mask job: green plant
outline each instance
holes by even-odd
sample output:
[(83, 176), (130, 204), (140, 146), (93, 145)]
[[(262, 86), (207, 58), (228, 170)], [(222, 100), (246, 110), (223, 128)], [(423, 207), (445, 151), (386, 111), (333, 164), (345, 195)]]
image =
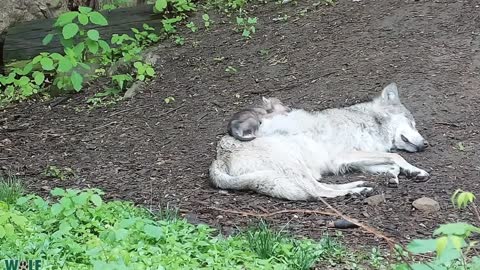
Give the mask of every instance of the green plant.
[(5, 176), (0, 176), (0, 201), (2, 201), (8, 204), (13, 204), (18, 198), (24, 194), (25, 190), (23, 185), (19, 179), (16, 176), (12, 175), (7, 175)]
[(186, 27), (190, 29), (192, 32), (196, 32), (198, 29), (194, 22), (190, 22), (186, 24)]
[(206, 29), (210, 29), (209, 28), (212, 22), (209, 15), (205, 13), (205, 14), (202, 15), (202, 19), (204, 24), (204, 26)]
[(270, 227), (262, 220), (256, 228), (247, 231), (246, 236), (250, 247), (260, 258), (264, 259), (268, 259), (274, 256), (277, 248), (280, 243), (282, 239), (281, 233), (270, 229)]
[(184, 37), (177, 35), (175, 37), (174, 35), (175, 41), (175, 43), (178, 45), (184, 45), (185, 41)]
[(143, 81), (154, 76), (155, 74), (155, 72), (151, 65), (138, 61), (134, 63), (134, 66), (136, 70), (136, 79), (142, 81)]
[(237, 69), (231, 66), (226, 66), (228, 67), (224, 70), (228, 73), (236, 73), (237, 71)]
[(66, 167), (62, 168), (57, 168), (59, 167), (51, 165), (46, 168), (44, 173), (46, 177), (56, 178), (61, 180), (65, 180), (71, 177), (75, 177), (75, 175), (74, 171), (70, 168)]
[(167, 97), (164, 99), (164, 101), (167, 105), (168, 104), (171, 102), (175, 101), (175, 98), (171, 96)]
[[(434, 259), (430, 261), (410, 263), (412, 262), (406, 262), (396, 266), (395, 270), (412, 269), (416, 270), (431, 269), (447, 270), (452, 269), (480, 269), (480, 257), (477, 255), (470, 256), (473, 252), (477, 243), (471, 236), (475, 233), (480, 233), (480, 228), (468, 223), (460, 222), (440, 225), (432, 234), (437, 238), (425, 239), (415, 239), (407, 245), (407, 250), (413, 254), (424, 254), (433, 253), (436, 255)], [(456, 207), (461, 208), (471, 207), (478, 221), (480, 221), (480, 217), (477, 206), (474, 201), (475, 197), (473, 193), (457, 190), (452, 197), (452, 202)]]
[(135, 207), (132, 203), (117, 201), (105, 202), (102, 198), (103, 192), (97, 189), (77, 190), (55, 188), (51, 193), (55, 201), (48, 201), (35, 195), (30, 195), (18, 198), (13, 205), (0, 204), (0, 258), (41, 258), (43, 269), (95, 269), (264, 269), (306, 269), (294, 266), (302, 265), (296, 254), (308, 254), (307, 249), (315, 253), (318, 246), (313, 242), (306, 240), (281, 239), (272, 258), (262, 259), (249, 248), (249, 242), (243, 234), (227, 237), (220, 236), (211, 228), (205, 225), (192, 225), (172, 214), (155, 216), (143, 208)]
[(58, 73), (53, 83), (60, 89), (66, 88), (70, 85), (77, 91), (81, 91), (84, 79), (81, 71), (76, 68), (78, 66), (89, 71), (90, 67), (87, 63), (94, 63), (99, 61), (99, 52), (101, 48), (103, 54), (109, 54), (111, 49), (108, 43), (102, 39), (98, 30), (94, 29), (85, 30), (88, 24), (103, 26), (109, 25), (106, 19), (102, 14), (87, 7), (79, 7), (79, 11), (73, 11), (65, 13), (59, 16), (54, 25), (61, 34), (50, 33), (44, 38), (43, 43), (48, 44), (52, 40), (55, 35), (58, 35), (61, 43), (65, 49), (65, 55), (62, 57), (57, 56), (58, 65), (57, 72)]
[(248, 18), (237, 17), (236, 19), (237, 27), (237, 31), (242, 31), (242, 36), (245, 38), (251, 38), (251, 34), (254, 34), (256, 30), (255, 27), (255, 26), (257, 22), (257, 18), (252, 18), (248, 17)]

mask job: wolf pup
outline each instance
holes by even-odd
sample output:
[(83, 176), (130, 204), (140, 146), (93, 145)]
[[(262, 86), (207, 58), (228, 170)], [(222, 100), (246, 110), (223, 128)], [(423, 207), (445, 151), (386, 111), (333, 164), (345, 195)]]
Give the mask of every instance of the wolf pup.
[(254, 107), (242, 110), (234, 114), (229, 122), (227, 127), (229, 135), (241, 141), (250, 141), (256, 138), (256, 134), (263, 119), (268, 118), (281, 114), (285, 114), (291, 111), (291, 109), (283, 104), (279, 99), (275, 98), (268, 98), (262, 97), (262, 106), (258, 107)]

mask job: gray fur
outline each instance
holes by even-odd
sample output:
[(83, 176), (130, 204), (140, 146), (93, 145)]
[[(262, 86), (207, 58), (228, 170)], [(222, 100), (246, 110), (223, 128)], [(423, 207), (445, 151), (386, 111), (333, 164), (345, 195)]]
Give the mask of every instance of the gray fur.
[(312, 113), (302, 110), (293, 110), (287, 115), (277, 115), (270, 119), (264, 119), (258, 130), (256, 139), (248, 142), (240, 142), (229, 136), (224, 136), (217, 145), (217, 155), (210, 168), (210, 178), (214, 186), (224, 189), (251, 190), (274, 197), (292, 200), (314, 200), (320, 197), (335, 197), (353, 193), (367, 192), (372, 189), (364, 186), (363, 180), (340, 185), (327, 184), (319, 182), (322, 176), (329, 173), (340, 174), (352, 169), (373, 173), (388, 173), (398, 184), (398, 175), (402, 173), (423, 178), (430, 177), (427, 172), (410, 164), (399, 155), (389, 151), (395, 149), (413, 152), (422, 151), (426, 146), (426, 142), (416, 129), (413, 117), (400, 101), (396, 85), (392, 83), (383, 89), (381, 95), (371, 101), (344, 108), (326, 110)]
[(275, 98), (268, 98), (262, 97), (262, 106), (242, 110), (234, 114), (230, 120), (227, 127), (228, 134), (233, 137), (240, 141), (248, 141), (252, 140), (256, 138), (256, 134), (261, 124), (263, 119), (267, 118), (271, 118), (276, 115), (280, 114), (284, 114), (290, 111), (290, 108), (284, 105), (279, 99)]

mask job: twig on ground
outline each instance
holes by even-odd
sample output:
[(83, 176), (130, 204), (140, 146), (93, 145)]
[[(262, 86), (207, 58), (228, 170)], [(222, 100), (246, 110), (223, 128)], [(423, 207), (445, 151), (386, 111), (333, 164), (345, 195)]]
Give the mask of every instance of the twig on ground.
[(270, 217), (276, 215), (288, 213), (318, 214), (323, 215), (340, 217), (356, 225), (361, 228), (367, 232), (375, 235), (376, 236), (385, 240), (392, 249), (395, 245), (395, 241), (384, 235), (377, 230), (373, 228), (363, 224), (349, 217), (348, 217), (341, 213), (326, 202), (324, 202), (328, 208), (332, 209), (332, 212), (315, 210), (299, 209), (286, 210), (282, 210), (274, 212), (261, 214), (259, 213), (240, 211), (224, 209), (219, 208), (215, 207), (210, 207), (211, 209), (223, 212), (243, 215), (259, 217)]

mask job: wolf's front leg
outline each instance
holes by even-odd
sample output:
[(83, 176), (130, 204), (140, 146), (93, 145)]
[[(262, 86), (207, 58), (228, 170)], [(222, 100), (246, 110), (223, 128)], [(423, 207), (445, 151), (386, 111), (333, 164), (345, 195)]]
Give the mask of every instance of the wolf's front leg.
[(398, 176), (401, 172), (410, 177), (415, 177), (419, 179), (426, 179), (430, 176), (426, 171), (418, 168), (410, 164), (399, 155), (395, 153), (375, 152), (366, 152), (356, 151), (354, 152), (347, 153), (337, 158), (336, 163), (338, 169), (341, 170), (347, 168), (352, 168), (373, 173), (386, 173), (392, 176), (392, 181), (398, 184)]

